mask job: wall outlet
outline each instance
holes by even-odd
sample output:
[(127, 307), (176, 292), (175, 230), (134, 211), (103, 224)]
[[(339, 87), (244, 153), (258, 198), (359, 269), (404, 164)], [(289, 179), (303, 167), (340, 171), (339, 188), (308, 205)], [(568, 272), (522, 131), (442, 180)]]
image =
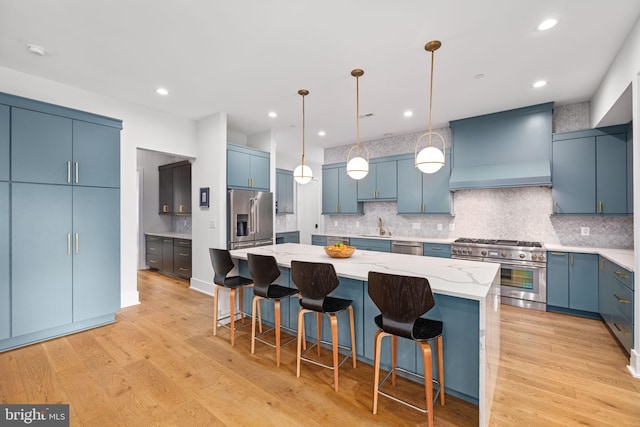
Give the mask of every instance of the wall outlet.
[(358, 228), (359, 228), (359, 221), (355, 221), (355, 227)]
[(338, 225), (338, 221), (334, 221), (334, 226), (337, 227)]
[(588, 227), (582, 227), (580, 228), (581, 234), (581, 236), (590, 236), (590, 228)]
[(276, 220), (276, 224), (279, 225), (280, 223), (280, 218), (277, 218)]
[(217, 225), (215, 219), (210, 219), (209, 222), (209, 226), (211, 229), (215, 229)]
[(450, 223), (449, 226), (449, 231), (454, 231), (455, 229), (455, 225), (454, 223)]
[(442, 231), (443, 229), (443, 224), (437, 224), (437, 229), (438, 231)]
[(412, 223), (412, 229), (417, 230), (421, 229), (421, 224), (419, 223)]

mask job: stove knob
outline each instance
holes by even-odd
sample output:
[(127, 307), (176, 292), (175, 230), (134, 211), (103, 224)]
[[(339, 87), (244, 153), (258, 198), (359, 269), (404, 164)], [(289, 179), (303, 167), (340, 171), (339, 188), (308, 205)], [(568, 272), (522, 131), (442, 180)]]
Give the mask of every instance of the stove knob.
[(484, 250), (480, 253), (484, 256), (488, 255), (487, 254), (487, 251)]
[(505, 257), (508, 255), (504, 252), (502, 252), (501, 255), (501, 257)]
[(525, 257), (525, 254), (521, 253), (520, 255), (519, 253), (519, 258), (522, 259), (526, 258)]
[(544, 259), (544, 254), (539, 254), (538, 256), (538, 260), (541, 261), (545, 260)]
[(533, 254), (532, 253), (531, 257), (533, 261), (537, 260), (537, 255)]

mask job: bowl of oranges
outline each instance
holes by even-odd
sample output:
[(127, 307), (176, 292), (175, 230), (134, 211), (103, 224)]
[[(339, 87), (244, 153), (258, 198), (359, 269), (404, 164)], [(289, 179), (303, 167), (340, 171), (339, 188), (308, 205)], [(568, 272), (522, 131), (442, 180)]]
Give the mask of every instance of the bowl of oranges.
[(333, 258), (348, 258), (352, 256), (356, 249), (354, 246), (345, 245), (344, 243), (338, 242), (333, 245), (329, 246), (324, 246), (325, 253), (329, 256)]

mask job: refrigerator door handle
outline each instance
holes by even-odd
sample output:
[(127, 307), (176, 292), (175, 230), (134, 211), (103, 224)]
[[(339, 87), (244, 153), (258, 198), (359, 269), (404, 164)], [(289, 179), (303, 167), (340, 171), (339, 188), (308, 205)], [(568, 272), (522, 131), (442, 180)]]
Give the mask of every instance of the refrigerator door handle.
[(248, 214), (249, 228), (248, 233), (249, 235), (254, 234), (255, 234), (255, 225), (256, 221), (255, 212), (255, 198), (250, 198), (249, 201), (249, 216)]
[[(259, 217), (260, 219), (259, 203), (254, 203), (254, 211), (256, 227), (256, 233), (260, 233), (260, 224)], [(256, 200), (258, 199), (253, 199)]]

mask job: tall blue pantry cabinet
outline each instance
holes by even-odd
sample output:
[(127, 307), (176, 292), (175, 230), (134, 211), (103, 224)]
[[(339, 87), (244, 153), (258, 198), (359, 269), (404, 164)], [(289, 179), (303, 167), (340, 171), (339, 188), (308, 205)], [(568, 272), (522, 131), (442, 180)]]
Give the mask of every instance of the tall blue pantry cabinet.
[(0, 249), (0, 351), (112, 322), (120, 306), (120, 139), (121, 121), (0, 93)]

